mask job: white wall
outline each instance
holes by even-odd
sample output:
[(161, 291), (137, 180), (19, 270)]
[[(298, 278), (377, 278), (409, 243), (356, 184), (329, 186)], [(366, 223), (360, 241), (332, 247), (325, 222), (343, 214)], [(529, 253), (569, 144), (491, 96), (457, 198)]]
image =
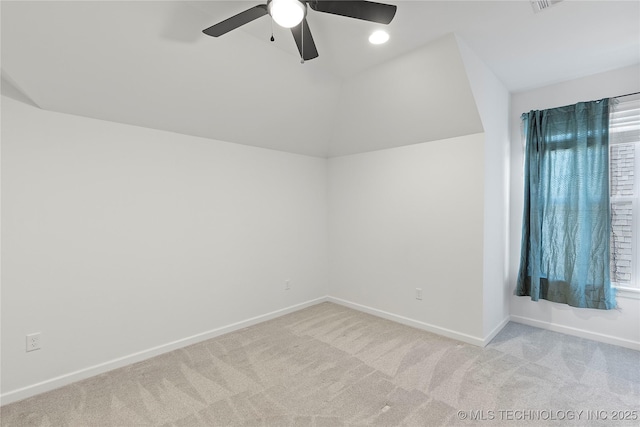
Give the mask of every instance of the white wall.
[[(414, 51), (348, 79), (343, 85), (339, 117), (330, 151), (329, 170), (330, 295), (337, 301), (380, 315), (480, 345), (492, 334), (498, 332), (508, 319), (508, 303), (505, 267), (508, 148), (508, 92), (486, 66), (469, 51), (465, 58), (456, 35), (450, 34)], [(423, 301), (415, 300), (415, 288), (423, 288)], [(351, 154), (394, 146), (399, 147), (363, 154)], [(483, 310), (484, 299), (489, 306)]]
[(510, 94), (506, 88), (493, 73), (467, 45), (462, 39), (456, 38), (485, 133), (484, 170), (484, 193), (483, 300), (483, 337), (487, 341), (493, 338), (508, 321), (509, 313), (508, 254), (509, 250), (508, 240), (509, 150), (509, 110)]
[(640, 300), (622, 296), (618, 298), (619, 310), (605, 310), (578, 309), (561, 304), (556, 304), (545, 301), (533, 302), (527, 297), (518, 297), (513, 294), (518, 273), (522, 218), (523, 196), (523, 151), (520, 122), (520, 115), (531, 110), (551, 108), (580, 102), (617, 96), (640, 91), (640, 66), (636, 65), (530, 91), (513, 94), (511, 100), (511, 133), (510, 248), (509, 276), (511, 285), (510, 309), (512, 320), (625, 346), (640, 349)]
[(341, 88), (339, 105), (328, 156), (332, 157), (432, 141), (483, 132), (483, 128), (460, 54), (455, 36), (449, 34), (422, 47), (346, 79)]
[[(229, 325), (322, 297), (326, 294), (327, 266), (326, 160), (45, 111), (2, 96), (2, 385), (3, 403), (95, 373), (204, 338)], [(25, 334), (42, 332), (42, 350), (25, 353)], [(284, 280), (291, 279), (292, 290), (284, 291)]]
[[(483, 133), (461, 137), (329, 159), (330, 295), (344, 302), (355, 303), (357, 307), (476, 344), (481, 344), (483, 336), (482, 307), (483, 276), (484, 140)], [(415, 300), (415, 288), (423, 288), (423, 300)]]

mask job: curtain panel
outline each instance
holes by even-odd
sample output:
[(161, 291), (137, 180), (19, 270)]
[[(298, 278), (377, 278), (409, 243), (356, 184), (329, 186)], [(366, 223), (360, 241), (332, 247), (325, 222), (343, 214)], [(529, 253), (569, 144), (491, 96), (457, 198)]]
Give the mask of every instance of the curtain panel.
[(607, 309), (615, 308), (615, 290), (611, 287), (609, 267), (610, 249), (609, 160), (609, 114), (608, 109), (609, 99), (532, 112), (523, 114), (525, 137), (525, 180), (521, 255), (516, 295), (529, 296), (535, 301), (542, 299), (584, 308)]

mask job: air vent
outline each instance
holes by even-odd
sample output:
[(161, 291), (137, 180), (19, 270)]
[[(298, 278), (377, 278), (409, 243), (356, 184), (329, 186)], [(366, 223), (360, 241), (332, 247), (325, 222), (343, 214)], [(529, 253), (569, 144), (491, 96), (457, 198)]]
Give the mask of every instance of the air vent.
[(530, 0), (530, 2), (535, 13), (538, 13), (563, 1), (564, 0)]

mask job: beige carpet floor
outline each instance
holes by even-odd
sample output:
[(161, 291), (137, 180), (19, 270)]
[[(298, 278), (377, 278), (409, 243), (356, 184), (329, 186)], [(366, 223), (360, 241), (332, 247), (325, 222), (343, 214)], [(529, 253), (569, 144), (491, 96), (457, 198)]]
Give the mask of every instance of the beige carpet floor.
[(0, 408), (2, 426), (302, 426), (381, 425), (394, 426), (485, 425), (639, 425), (640, 409), (640, 352), (511, 323), (485, 348), (476, 347), (365, 314), (331, 303), (323, 303), (286, 316), (194, 345)]

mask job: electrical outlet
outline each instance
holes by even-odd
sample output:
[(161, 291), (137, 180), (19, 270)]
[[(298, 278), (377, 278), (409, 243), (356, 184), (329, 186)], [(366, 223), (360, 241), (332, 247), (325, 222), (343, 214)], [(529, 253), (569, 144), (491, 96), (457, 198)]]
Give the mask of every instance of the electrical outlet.
[(420, 288), (416, 288), (415, 291), (415, 296), (417, 300), (422, 300), (422, 289)]
[(285, 290), (290, 290), (291, 286), (290, 284), (290, 280), (288, 279), (286, 280), (285, 281)]
[(40, 341), (41, 333), (37, 332), (39, 333), (36, 333), (30, 334), (26, 336), (26, 351), (28, 352), (40, 349), (41, 347)]

